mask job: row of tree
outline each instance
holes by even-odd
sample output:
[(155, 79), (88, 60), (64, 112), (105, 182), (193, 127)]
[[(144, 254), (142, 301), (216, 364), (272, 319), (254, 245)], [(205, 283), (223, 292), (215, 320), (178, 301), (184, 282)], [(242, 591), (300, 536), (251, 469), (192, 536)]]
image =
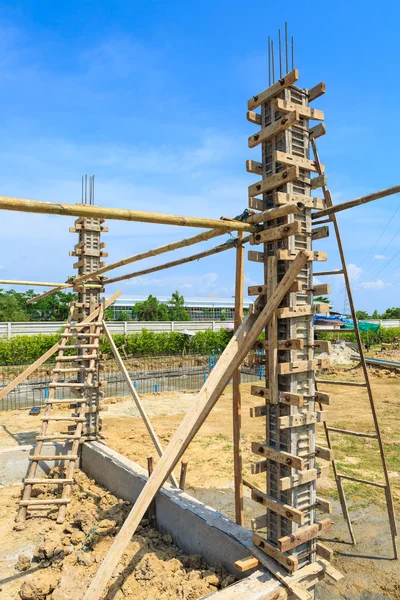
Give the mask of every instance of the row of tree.
[(385, 310), (383, 313), (379, 314), (375, 309), (371, 315), (366, 311), (359, 310), (356, 314), (359, 320), (378, 319), (400, 319), (400, 308), (393, 307)]
[[(69, 305), (77, 296), (73, 293), (60, 291), (38, 301), (32, 304), (26, 302), (38, 295), (32, 289), (25, 292), (18, 292), (14, 290), (0, 290), (0, 322), (57, 321), (64, 321), (68, 318)], [(163, 304), (155, 297), (151, 295), (145, 301), (136, 303), (130, 311), (119, 311), (115, 317), (114, 309), (110, 308), (106, 311), (106, 319), (111, 320), (116, 319), (120, 321), (136, 320), (145, 321), (185, 321), (191, 319), (185, 308), (184, 298), (177, 290), (172, 296), (167, 305)]]

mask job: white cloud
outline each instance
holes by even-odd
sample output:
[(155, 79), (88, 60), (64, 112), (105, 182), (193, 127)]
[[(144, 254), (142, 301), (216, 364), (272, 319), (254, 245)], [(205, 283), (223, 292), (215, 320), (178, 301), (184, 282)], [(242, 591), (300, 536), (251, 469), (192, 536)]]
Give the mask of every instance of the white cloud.
[(355, 264), (348, 264), (347, 268), (350, 280), (350, 281), (354, 282), (358, 280), (360, 277), (363, 271), (363, 269), (359, 267)]
[(379, 290), (384, 288), (385, 287), (385, 283), (380, 279), (379, 279), (375, 281), (363, 282), (359, 284), (362, 288), (366, 289), (375, 290)]
[(386, 260), (388, 257), (384, 255), (380, 254), (378, 254), (374, 256), (374, 259), (377, 260)]

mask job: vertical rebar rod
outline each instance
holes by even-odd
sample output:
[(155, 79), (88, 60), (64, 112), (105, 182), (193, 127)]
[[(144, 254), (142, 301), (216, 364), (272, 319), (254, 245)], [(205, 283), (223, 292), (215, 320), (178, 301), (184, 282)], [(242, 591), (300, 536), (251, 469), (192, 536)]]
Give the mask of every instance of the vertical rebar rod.
[(294, 68), (294, 38), (292, 35), (291, 42), (292, 58), (292, 71)]
[(288, 24), (289, 23), (285, 22), (285, 49), (286, 69), (286, 73), (288, 73), (289, 69), (288, 47)]
[(95, 200), (95, 177), (93, 174), (92, 178), (93, 184), (93, 190), (92, 203), (94, 206)]
[(268, 81), (269, 87), (271, 84), (271, 61), (270, 40), (270, 36), (268, 36), (268, 53), (267, 51), (268, 57)]
[(281, 35), (281, 31), (279, 28), (278, 32), (278, 36), (279, 54), (279, 64), (280, 80), (282, 77), (282, 46)]
[(87, 204), (87, 175), (85, 175), (85, 204)]
[(81, 202), (83, 205), (84, 201), (84, 176), (82, 176), (82, 183), (81, 198)]
[(275, 79), (274, 64), (274, 44), (272, 40), (271, 43), (271, 51), (272, 69), (272, 83), (275, 83)]

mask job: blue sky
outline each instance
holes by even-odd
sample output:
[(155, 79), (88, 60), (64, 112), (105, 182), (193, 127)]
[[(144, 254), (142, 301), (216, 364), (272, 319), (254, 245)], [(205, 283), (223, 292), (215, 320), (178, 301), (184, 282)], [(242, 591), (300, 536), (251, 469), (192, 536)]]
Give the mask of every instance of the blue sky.
[[(400, 86), (395, 75), (398, 67), (397, 20), (399, 11), (394, 2), (368, 2), (302, 3), (289, 2), (287, 15), (268, 3), (257, 5), (236, 1), (94, 1), (60, 3), (22, 0), (0, 4), (0, 102), (1, 120), (0, 175), (2, 195), (75, 203), (80, 201), (81, 174), (96, 174), (96, 203), (101, 205), (207, 217), (234, 216), (247, 207), (247, 188), (255, 179), (245, 171), (245, 159), (259, 160), (259, 151), (247, 148), (247, 138), (255, 129), (245, 118), (247, 99), (267, 86), (266, 40), (289, 20), (290, 33), (296, 36), (296, 61), (302, 87), (311, 87), (324, 79), (328, 92), (314, 104), (325, 111), (327, 134), (318, 144), (336, 203), (400, 183), (397, 165), (399, 128), (395, 115)], [(400, 209), (374, 248), (374, 244), (400, 203), (400, 196), (393, 196), (339, 215), (344, 245), (352, 276), (357, 307), (371, 311), (397, 305), (400, 286), (400, 230)], [(74, 272), (68, 252), (76, 241), (68, 231), (73, 219), (2, 212), (2, 234), (0, 240), (0, 278), (62, 281)], [(178, 288), (186, 296), (233, 296), (234, 256), (229, 252), (200, 262), (119, 284), (124, 295), (168, 295)], [(110, 232), (104, 236), (110, 261), (194, 234), (199, 230), (143, 224), (108, 222)], [(318, 248), (329, 252), (328, 268), (340, 267), (333, 238), (319, 241)], [(338, 310), (343, 309), (343, 285), (332, 278), (332, 302)], [(260, 265), (246, 262), (247, 285), (261, 282)], [(172, 259), (166, 255), (113, 272), (112, 276)], [(174, 258), (190, 254), (192, 250), (174, 252)], [(216, 244), (212, 241), (197, 247), (199, 251)]]

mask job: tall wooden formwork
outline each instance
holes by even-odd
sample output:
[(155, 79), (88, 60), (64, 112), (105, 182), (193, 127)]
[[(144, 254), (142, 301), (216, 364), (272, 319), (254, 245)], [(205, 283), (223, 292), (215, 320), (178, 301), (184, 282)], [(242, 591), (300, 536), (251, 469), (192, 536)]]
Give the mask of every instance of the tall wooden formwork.
[[(264, 348), (265, 387), (252, 386), (252, 393), (265, 399), (265, 406), (257, 406), (250, 414), (266, 417), (265, 441), (252, 443), (252, 452), (265, 458), (252, 465), (252, 473), (266, 473), (266, 493), (253, 488), (251, 497), (266, 506), (266, 515), (253, 520), (253, 541), (262, 550), (292, 571), (314, 561), (316, 548), (315, 536), (283, 553), (282, 538), (292, 535), (299, 527), (313, 526), (316, 522), (316, 458), (315, 423), (324, 417), (315, 409), (315, 369), (322, 362), (314, 359), (313, 313), (324, 308), (313, 304), (312, 265), (311, 259), (299, 274), (295, 283), (274, 315), (265, 332), (265, 342), (257, 343), (256, 348)], [(249, 251), (249, 259), (263, 264), (264, 284), (249, 289), (249, 293), (258, 293), (262, 289), (265, 303), (288, 269), (299, 250), (312, 251), (312, 235), (311, 208), (323, 208), (323, 200), (311, 199), (311, 190), (322, 182), (311, 178), (316, 169), (309, 157), (310, 118), (323, 118), (322, 113), (309, 108), (309, 92), (294, 85), (298, 75), (295, 69), (268, 89), (266, 94), (253, 97), (249, 102), (248, 120), (261, 125), (261, 130), (249, 138), (249, 147), (261, 146), (262, 162), (247, 161), (247, 170), (262, 175), (262, 179), (249, 187), (249, 207), (261, 211), (301, 201), (300, 211), (263, 223), (263, 231), (253, 235), (252, 244), (261, 244), (261, 251)], [(326, 260), (326, 253), (316, 251), (313, 260)], [(272, 226), (279, 235), (270, 235)], [(261, 113), (252, 112), (260, 106)]]

